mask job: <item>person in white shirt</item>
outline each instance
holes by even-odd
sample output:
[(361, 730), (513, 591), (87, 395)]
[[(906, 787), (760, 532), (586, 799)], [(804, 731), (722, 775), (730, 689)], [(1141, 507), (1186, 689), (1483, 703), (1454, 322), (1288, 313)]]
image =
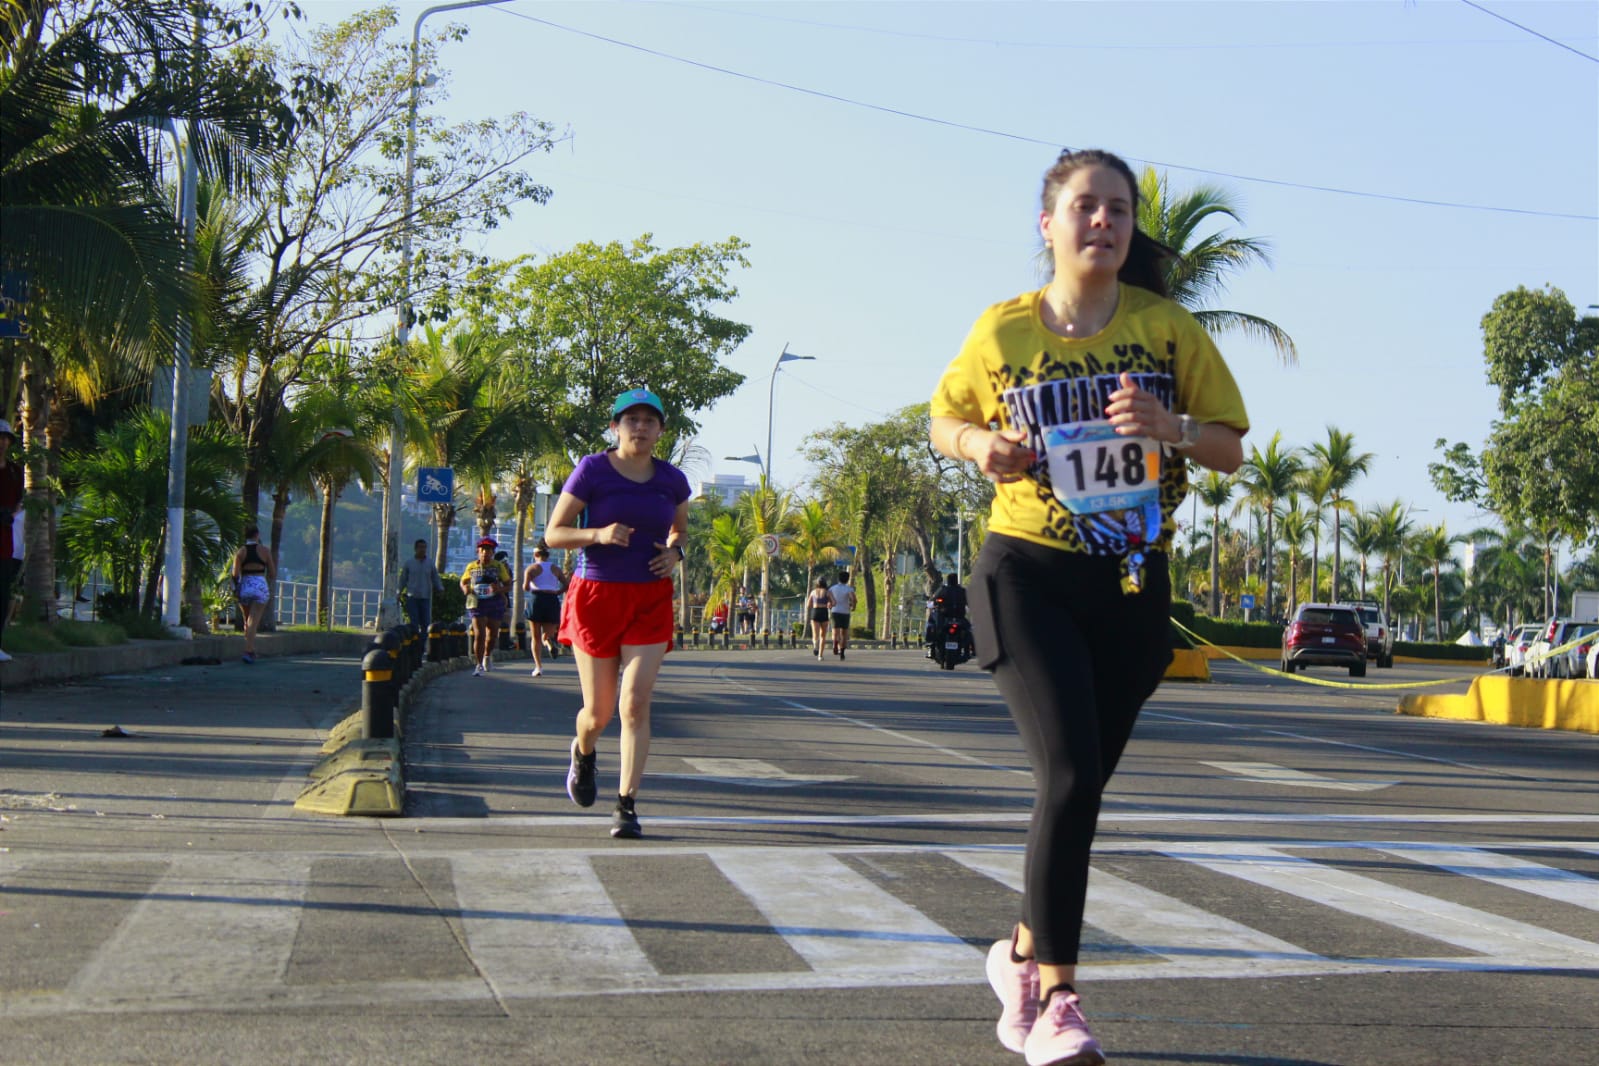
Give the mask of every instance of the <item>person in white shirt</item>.
[(855, 593), (849, 581), (849, 571), (839, 571), (838, 581), (828, 589), (833, 601), (831, 612), (833, 653), (842, 660), (846, 658), (849, 636), (850, 615), (855, 605)]

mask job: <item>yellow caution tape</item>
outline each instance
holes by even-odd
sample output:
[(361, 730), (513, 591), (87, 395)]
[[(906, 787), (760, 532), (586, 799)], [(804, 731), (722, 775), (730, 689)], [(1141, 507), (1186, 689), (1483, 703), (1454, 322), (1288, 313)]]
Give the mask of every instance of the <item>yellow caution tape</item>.
[(1284, 673), (1280, 668), (1263, 666), (1242, 658), (1207, 640), (1173, 618), (1171, 623), (1190, 639), (1212, 648), (1228, 658), (1257, 671), (1278, 677), (1318, 686), (1362, 690), (1407, 689), (1466, 683), (1471, 679), (1451, 679), (1398, 683), (1366, 683), (1342, 682), (1304, 676), (1300, 677)]

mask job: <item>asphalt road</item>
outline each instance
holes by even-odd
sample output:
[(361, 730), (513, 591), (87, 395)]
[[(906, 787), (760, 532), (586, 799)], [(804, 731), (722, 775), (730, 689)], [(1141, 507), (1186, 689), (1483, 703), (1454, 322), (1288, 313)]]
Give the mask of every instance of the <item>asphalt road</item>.
[[(601, 802), (585, 812), (568, 803), (562, 785), (578, 684), (569, 658), (531, 680), (523, 663), (436, 680), (409, 723), (407, 818), (331, 819), (294, 814), (291, 804), (324, 732), (354, 700), (354, 662), (311, 658), (169, 670), (5, 696), (0, 725), (0, 1055), (4, 1063), (952, 1063), (1019, 1063), (992, 1035), (997, 1007), (982, 977), (982, 951), (1014, 921), (1031, 785), (1018, 743), (987, 677), (969, 666), (943, 673), (910, 652), (856, 652), (844, 663), (791, 651), (673, 655), (657, 695), (650, 770), (638, 803), (645, 839), (615, 842), (607, 834), (616, 727), (601, 745)], [(1166, 684), (1149, 703), (1107, 801), (1095, 859), (1079, 991), (1112, 1062), (1198, 1066), (1599, 1062), (1599, 738), (1395, 716), (1398, 690), (1329, 688), (1225, 663), (1212, 684)], [(1464, 668), (1401, 666), (1365, 677), (1373, 685), (1470, 678)], [(1311, 669), (1310, 678), (1347, 681), (1345, 672)]]

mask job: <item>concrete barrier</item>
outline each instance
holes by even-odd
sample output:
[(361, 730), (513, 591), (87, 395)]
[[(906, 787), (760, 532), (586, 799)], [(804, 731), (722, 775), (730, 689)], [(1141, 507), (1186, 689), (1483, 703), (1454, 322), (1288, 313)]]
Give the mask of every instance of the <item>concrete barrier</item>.
[(1168, 667), (1164, 675), (1165, 680), (1211, 681), (1211, 676), (1208, 663), (1210, 657), (1205, 654), (1206, 649), (1200, 648), (1191, 649), (1173, 649), (1173, 662)]
[[(133, 640), (125, 644), (77, 648), (59, 652), (14, 654), (12, 660), (0, 665), (0, 690), (17, 690), (37, 684), (68, 681), (80, 678), (180, 665), (187, 658), (236, 660), (244, 653), (242, 635), (210, 635), (187, 640)], [(262, 657), (320, 653), (359, 654), (371, 636), (357, 633), (293, 631), (256, 635), (257, 656)]]
[(1532, 728), (1556, 729), (1599, 734), (1599, 682), (1591, 680), (1542, 680), (1486, 675), (1474, 679), (1468, 692), (1462, 695), (1418, 695), (1402, 697), (1396, 713), (1409, 715), (1475, 721)]

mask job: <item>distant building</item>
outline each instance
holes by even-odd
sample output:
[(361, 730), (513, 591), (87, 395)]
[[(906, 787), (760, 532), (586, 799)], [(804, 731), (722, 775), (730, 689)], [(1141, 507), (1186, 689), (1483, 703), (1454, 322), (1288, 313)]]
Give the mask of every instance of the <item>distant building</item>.
[(696, 497), (717, 497), (724, 506), (732, 506), (738, 498), (757, 489), (760, 483), (747, 480), (743, 475), (719, 474), (708, 480), (699, 482), (695, 491)]

